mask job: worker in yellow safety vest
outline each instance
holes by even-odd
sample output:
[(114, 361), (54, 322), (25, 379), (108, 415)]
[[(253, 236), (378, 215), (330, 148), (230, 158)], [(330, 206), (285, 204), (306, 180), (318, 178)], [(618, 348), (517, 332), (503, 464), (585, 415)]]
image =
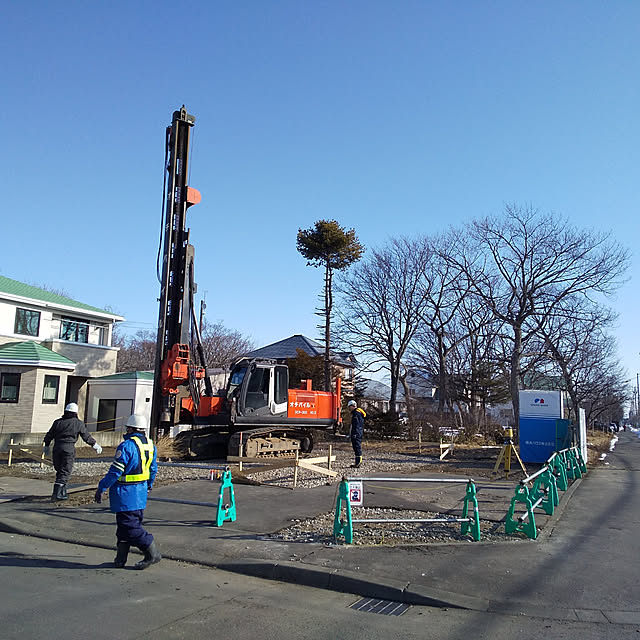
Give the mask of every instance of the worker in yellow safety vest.
[(146, 434), (147, 422), (145, 416), (134, 414), (128, 418), (123, 442), (117, 448), (114, 459), (108, 472), (101, 480), (95, 495), (95, 501), (100, 504), (103, 492), (109, 489), (110, 511), (116, 514), (116, 522), (117, 554), (113, 562), (116, 568), (125, 567), (131, 545), (138, 548), (143, 552), (143, 559), (134, 565), (136, 569), (144, 569), (162, 559), (156, 547), (153, 536), (142, 527), (145, 508), (147, 503), (147, 494), (152, 488), (157, 471), (157, 451), (155, 446)]

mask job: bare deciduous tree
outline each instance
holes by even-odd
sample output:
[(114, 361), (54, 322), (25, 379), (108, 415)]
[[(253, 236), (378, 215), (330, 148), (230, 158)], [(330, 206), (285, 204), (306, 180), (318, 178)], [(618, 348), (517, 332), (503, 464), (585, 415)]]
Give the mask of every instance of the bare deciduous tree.
[(226, 327), (221, 323), (209, 323), (205, 318), (202, 323), (201, 334), (201, 338), (207, 366), (217, 368), (228, 370), (234, 362), (247, 353), (254, 349), (255, 345), (251, 339), (243, 335), (238, 331)]
[(404, 239), (393, 240), (383, 249), (372, 251), (368, 259), (354, 267), (350, 273), (341, 277), (336, 286), (341, 303), (336, 314), (336, 335), (339, 341), (348, 346), (360, 362), (366, 362), (370, 370), (384, 368), (389, 372), (391, 385), (390, 406), (395, 406), (403, 358), (419, 325), (426, 303), (428, 290), (423, 281), (432, 253), (430, 246), (423, 242)]
[(465, 271), (474, 293), (482, 299), (496, 317), (511, 328), (513, 343), (510, 359), (510, 389), (516, 422), (519, 414), (519, 369), (528, 322), (537, 314), (553, 312), (564, 299), (573, 296), (588, 296), (596, 293), (606, 295), (612, 292), (620, 285), (628, 263), (628, 252), (608, 234), (578, 229), (564, 219), (552, 214), (542, 214), (533, 208), (507, 205), (503, 216), (474, 221), (466, 226), (462, 235), (472, 239), (472, 251), (460, 250), (450, 252), (450, 258), (458, 268)]

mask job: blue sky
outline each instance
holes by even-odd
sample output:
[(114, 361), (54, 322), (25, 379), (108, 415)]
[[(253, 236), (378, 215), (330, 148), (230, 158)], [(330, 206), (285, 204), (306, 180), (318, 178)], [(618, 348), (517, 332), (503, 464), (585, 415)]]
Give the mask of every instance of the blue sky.
[[(126, 318), (129, 329), (154, 328), (157, 318), (156, 257), (161, 216), (164, 130), (182, 103), (196, 118), (190, 184), (202, 192), (202, 202), (188, 212), (200, 295), (206, 295), (208, 319), (241, 331), (261, 345), (298, 333), (317, 338), (315, 309), (322, 284), (322, 271), (308, 267), (295, 248), (296, 232), (322, 218), (333, 218), (356, 231), (364, 246), (377, 247), (393, 236), (433, 232), (502, 210), (504, 203), (515, 202), (561, 213), (578, 225), (608, 231), (633, 251), (639, 240), (640, 83), (638, 79), (640, 3), (633, 1), (502, 2), (326, 1), (156, 2), (3, 2), (0, 11), (0, 47), (3, 57), (2, 107), (4, 128), (1, 160), (4, 230), (0, 274), (25, 282), (57, 288), (88, 304), (111, 307)], [(638, 262), (634, 255), (628, 282), (611, 304), (621, 313), (617, 329), (622, 362), (633, 379), (640, 368), (638, 330)]]

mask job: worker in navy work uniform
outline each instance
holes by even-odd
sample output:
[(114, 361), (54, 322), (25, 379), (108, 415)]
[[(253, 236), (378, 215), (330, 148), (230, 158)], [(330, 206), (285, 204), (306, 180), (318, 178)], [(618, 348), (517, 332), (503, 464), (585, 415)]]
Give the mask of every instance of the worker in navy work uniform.
[(99, 456), (102, 452), (102, 448), (90, 434), (85, 425), (78, 417), (78, 404), (70, 403), (65, 406), (65, 411), (62, 417), (54, 421), (51, 427), (44, 437), (44, 452), (48, 457), (51, 441), (54, 441), (52, 460), (56, 474), (51, 501), (68, 500), (66, 486), (72, 473), (75, 457), (75, 445), (79, 436), (96, 451)]
[(136, 569), (144, 569), (162, 559), (156, 547), (153, 536), (142, 527), (145, 508), (147, 503), (147, 493), (151, 490), (157, 471), (157, 451), (155, 445), (146, 435), (147, 423), (145, 416), (134, 414), (127, 419), (124, 440), (117, 448), (114, 459), (108, 472), (100, 481), (95, 496), (95, 501), (100, 504), (103, 492), (109, 489), (110, 509), (116, 516), (117, 553), (113, 563), (117, 569), (125, 567), (131, 545), (138, 548), (143, 552), (143, 559), (134, 565)]
[(354, 468), (359, 468), (362, 462), (362, 442), (364, 426), (364, 419), (367, 415), (363, 409), (357, 407), (357, 404), (355, 400), (350, 400), (347, 405), (347, 406), (352, 412), (350, 437), (355, 456), (355, 463), (351, 466)]

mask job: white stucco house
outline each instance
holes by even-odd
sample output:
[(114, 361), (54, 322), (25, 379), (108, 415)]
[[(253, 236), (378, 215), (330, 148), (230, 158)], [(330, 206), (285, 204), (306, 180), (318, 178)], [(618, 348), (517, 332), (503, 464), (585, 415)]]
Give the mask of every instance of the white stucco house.
[[(79, 418), (86, 419), (88, 380), (116, 373), (117, 348), (112, 347), (113, 326), (124, 318), (109, 311), (94, 307), (28, 284), (0, 276), (0, 425), (5, 433), (27, 433), (47, 431), (54, 419), (61, 416), (67, 402), (76, 402), (79, 407)], [(88, 430), (95, 431), (95, 426), (87, 421)]]

